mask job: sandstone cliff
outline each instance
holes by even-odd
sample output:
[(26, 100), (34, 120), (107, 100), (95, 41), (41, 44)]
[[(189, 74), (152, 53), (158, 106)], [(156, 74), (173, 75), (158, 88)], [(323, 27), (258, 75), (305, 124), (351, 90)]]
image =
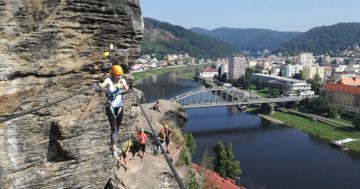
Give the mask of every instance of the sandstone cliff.
[(110, 44), (114, 45), (111, 55), (112, 62), (125, 65), (132, 64), (134, 58), (139, 55), (143, 29), (143, 22), (140, 7), (138, 0), (22, 0), (0, 0), (0, 91), (1, 98), (0, 114), (11, 114), (20, 102), (10, 102), (34, 94), (39, 90), (52, 84), (53, 80), (57, 80), (58, 76), (63, 76), (66, 87), (76, 84), (81, 84), (76, 80), (85, 79), (79, 71), (85, 66), (101, 60), (103, 52), (108, 49)]
[[(110, 129), (103, 108), (104, 96), (95, 95), (84, 112), (81, 112), (74, 102), (84, 100), (84, 97), (76, 97), (63, 102), (55, 107), (42, 110), (37, 113), (18, 118), (1, 124), (0, 131), (1, 156), (0, 165), (0, 188), (110, 188), (179, 188), (163, 156), (153, 156), (153, 149), (150, 142), (148, 143), (145, 157), (143, 161), (137, 157), (133, 160), (129, 160), (127, 169), (115, 168), (115, 162), (111, 156), (109, 135)], [(143, 114), (140, 109), (139, 103), (142, 96), (141, 91), (137, 91), (125, 95), (124, 119), (119, 134), (119, 144), (124, 143), (126, 138), (139, 128), (143, 128), (150, 133), (150, 129)], [(142, 104), (145, 113), (150, 119), (152, 125), (158, 130), (162, 127), (160, 122), (165, 121), (181, 127), (186, 120), (185, 110), (175, 102), (161, 101), (162, 107), (161, 112), (150, 110), (151, 105)], [(172, 143), (172, 153), (168, 155), (176, 161), (182, 145)], [(180, 174), (183, 178), (187, 175), (185, 170)]]
[[(92, 81), (101, 79), (103, 74), (92, 74), (83, 71), (86, 66), (101, 60), (103, 52), (108, 49), (110, 44), (114, 44), (115, 49), (111, 51), (111, 61), (125, 65), (130, 65), (139, 54), (143, 28), (139, 0), (0, 0), (0, 117), (28, 110), (69, 95), (88, 87)], [(110, 155), (108, 122), (104, 117), (102, 101), (104, 97), (95, 95), (85, 112), (80, 111), (92, 96), (92, 91), (88, 91), (82, 94), (40, 111), (9, 121), (0, 124), (0, 188), (103, 188), (110, 179), (115, 187), (129, 187), (116, 181), (114, 162)], [(128, 106), (125, 113), (123, 126), (120, 133), (127, 133), (138, 127), (137, 117), (132, 115), (136, 108), (133, 96), (129, 95), (127, 99)], [(169, 186), (174, 186), (174, 179), (167, 175)], [(157, 188), (158, 184), (154, 182), (153, 188)]]

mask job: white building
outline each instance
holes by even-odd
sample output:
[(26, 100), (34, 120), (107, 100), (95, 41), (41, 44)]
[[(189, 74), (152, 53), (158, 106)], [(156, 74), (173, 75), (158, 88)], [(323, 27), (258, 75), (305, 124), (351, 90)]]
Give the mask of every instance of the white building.
[(233, 80), (231, 79), (236, 79), (240, 78), (240, 77), (245, 75), (246, 67), (246, 58), (244, 57), (231, 57), (229, 60), (228, 71), (228, 79)]
[(200, 72), (200, 77), (203, 78), (212, 78), (215, 76), (213, 75), (218, 75), (218, 74), (217, 70), (211, 67), (209, 67), (202, 69)]
[(334, 72), (345, 72), (348, 66), (349, 65), (336, 65), (338, 66), (334, 67)]
[(165, 58), (166, 60), (170, 62), (173, 61), (177, 60), (179, 57), (178, 55), (174, 54), (168, 54)]
[(302, 53), (298, 55), (298, 60), (297, 58), (298, 63), (302, 64), (300, 65), (311, 67), (314, 62), (315, 58), (314, 60), (314, 57), (312, 53)]
[(300, 72), (303, 68), (303, 66), (299, 64), (293, 65), (289, 64), (287, 65), (283, 65), (282, 68), (282, 76), (285, 77), (292, 77), (296, 74), (299, 74)]
[(347, 72), (353, 72), (357, 74), (359, 74), (360, 68), (360, 64), (349, 64), (345, 70)]
[(279, 66), (272, 66), (270, 70), (270, 75), (279, 76), (281, 70)]
[(306, 83), (306, 81), (283, 77), (273, 76), (262, 74), (257, 73), (253, 73), (252, 76), (252, 81), (256, 80), (264, 83), (271, 88), (276, 88), (280, 91), (285, 95), (290, 97), (297, 96), (305, 96), (303, 97), (309, 96), (313, 96), (315, 92), (311, 90), (311, 85)]
[(249, 61), (248, 62), (248, 66), (251, 68), (255, 68), (257, 64), (257, 61), (253, 60)]
[(218, 69), (222, 66), (220, 65), (227, 64), (228, 64), (228, 60), (226, 59), (217, 59), (216, 63), (215, 64), (215, 69), (218, 70), (220, 70)]

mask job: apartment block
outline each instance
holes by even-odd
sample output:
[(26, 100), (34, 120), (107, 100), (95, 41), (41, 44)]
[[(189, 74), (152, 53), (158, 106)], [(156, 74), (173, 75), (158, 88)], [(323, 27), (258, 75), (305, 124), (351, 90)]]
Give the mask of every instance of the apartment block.
[(308, 66), (304, 67), (303, 66), (302, 75), (302, 79), (306, 80), (311, 79), (313, 79), (316, 74), (318, 74), (321, 80), (324, 80), (325, 74), (325, 69), (324, 67), (316, 66), (306, 67)]
[(300, 72), (303, 68), (303, 66), (299, 64), (293, 65), (289, 64), (287, 65), (283, 65), (282, 68), (282, 76), (285, 77), (293, 77), (296, 73), (300, 73)]
[(245, 75), (246, 67), (246, 58), (244, 57), (231, 57), (230, 59), (229, 57), (228, 74), (228, 79), (230, 79), (231, 80), (240, 78), (240, 77)]
[(302, 64), (300, 65), (311, 67), (313, 64), (315, 59), (314, 58), (313, 54), (311, 53), (302, 53), (298, 55), (297, 59), (298, 63)]

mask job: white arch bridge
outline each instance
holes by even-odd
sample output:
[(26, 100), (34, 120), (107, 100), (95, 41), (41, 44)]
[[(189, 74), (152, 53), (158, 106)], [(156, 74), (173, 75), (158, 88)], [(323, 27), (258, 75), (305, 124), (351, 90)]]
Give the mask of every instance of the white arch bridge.
[(284, 102), (299, 101), (308, 97), (288, 97), (268, 98), (264, 98), (252, 93), (238, 89), (214, 88), (204, 88), (206, 89), (201, 89), (193, 91), (188, 92), (177, 96), (169, 100), (175, 101), (180, 104), (186, 109), (195, 108), (201, 108), (222, 106), (239, 105), (262, 104), (266, 104)]

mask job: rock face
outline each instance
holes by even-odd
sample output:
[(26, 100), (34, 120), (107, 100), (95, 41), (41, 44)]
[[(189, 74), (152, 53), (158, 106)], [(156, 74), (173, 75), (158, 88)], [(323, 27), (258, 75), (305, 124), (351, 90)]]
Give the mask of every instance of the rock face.
[(21, 77), (25, 75), (44, 76), (51, 76), (68, 73), (76, 70), (83, 65), (99, 59), (104, 51), (110, 48), (110, 43), (115, 47), (111, 54), (114, 61), (126, 64), (131, 63), (134, 58), (139, 55), (143, 29), (143, 23), (138, 0), (23, 0), (0, 0), (0, 61), (0, 70), (1, 80), (11, 79)]
[[(84, 66), (103, 60), (103, 51), (110, 50), (112, 62), (130, 66), (135, 58), (139, 55), (143, 29), (143, 24), (140, 7), (139, 0), (0, 0), (0, 117), (32, 109), (56, 100), (65, 97), (89, 87), (92, 82), (103, 78), (103, 74), (90, 74), (82, 71)], [(114, 173), (114, 162), (109, 151), (109, 126), (104, 113), (103, 105), (104, 97), (96, 95), (90, 90), (58, 104), (31, 114), (8, 121), (0, 124), (0, 188), (103, 188)], [(124, 126), (136, 121), (124, 116)], [(114, 49), (109, 49), (110, 43), (114, 45)], [(90, 99), (91, 103), (85, 108)]]
[[(0, 188), (130, 188), (177, 188), (178, 186), (168, 166), (162, 157), (154, 157), (151, 144), (147, 144), (146, 157), (144, 162), (138, 159), (132, 162), (128, 162), (130, 169), (126, 172), (115, 168), (115, 162), (111, 156), (109, 135), (110, 129), (103, 108), (104, 96), (94, 95), (84, 113), (77, 107), (77, 101), (85, 103), (92, 93), (86, 93), (83, 95), (74, 97), (52, 108), (46, 108), (36, 113), (8, 121), (1, 125), (0, 132), (0, 143), (2, 147), (0, 151)], [(141, 91), (130, 93), (125, 96), (124, 116), (118, 137), (119, 144), (124, 143), (127, 137), (140, 128), (144, 128), (149, 133), (150, 129), (138, 103), (142, 96)], [(187, 118), (184, 109), (178, 104), (173, 102), (161, 101), (162, 107), (161, 112), (150, 110), (151, 105), (142, 105), (147, 116), (157, 131), (162, 127), (160, 123), (165, 119), (170, 123), (181, 127)]]

